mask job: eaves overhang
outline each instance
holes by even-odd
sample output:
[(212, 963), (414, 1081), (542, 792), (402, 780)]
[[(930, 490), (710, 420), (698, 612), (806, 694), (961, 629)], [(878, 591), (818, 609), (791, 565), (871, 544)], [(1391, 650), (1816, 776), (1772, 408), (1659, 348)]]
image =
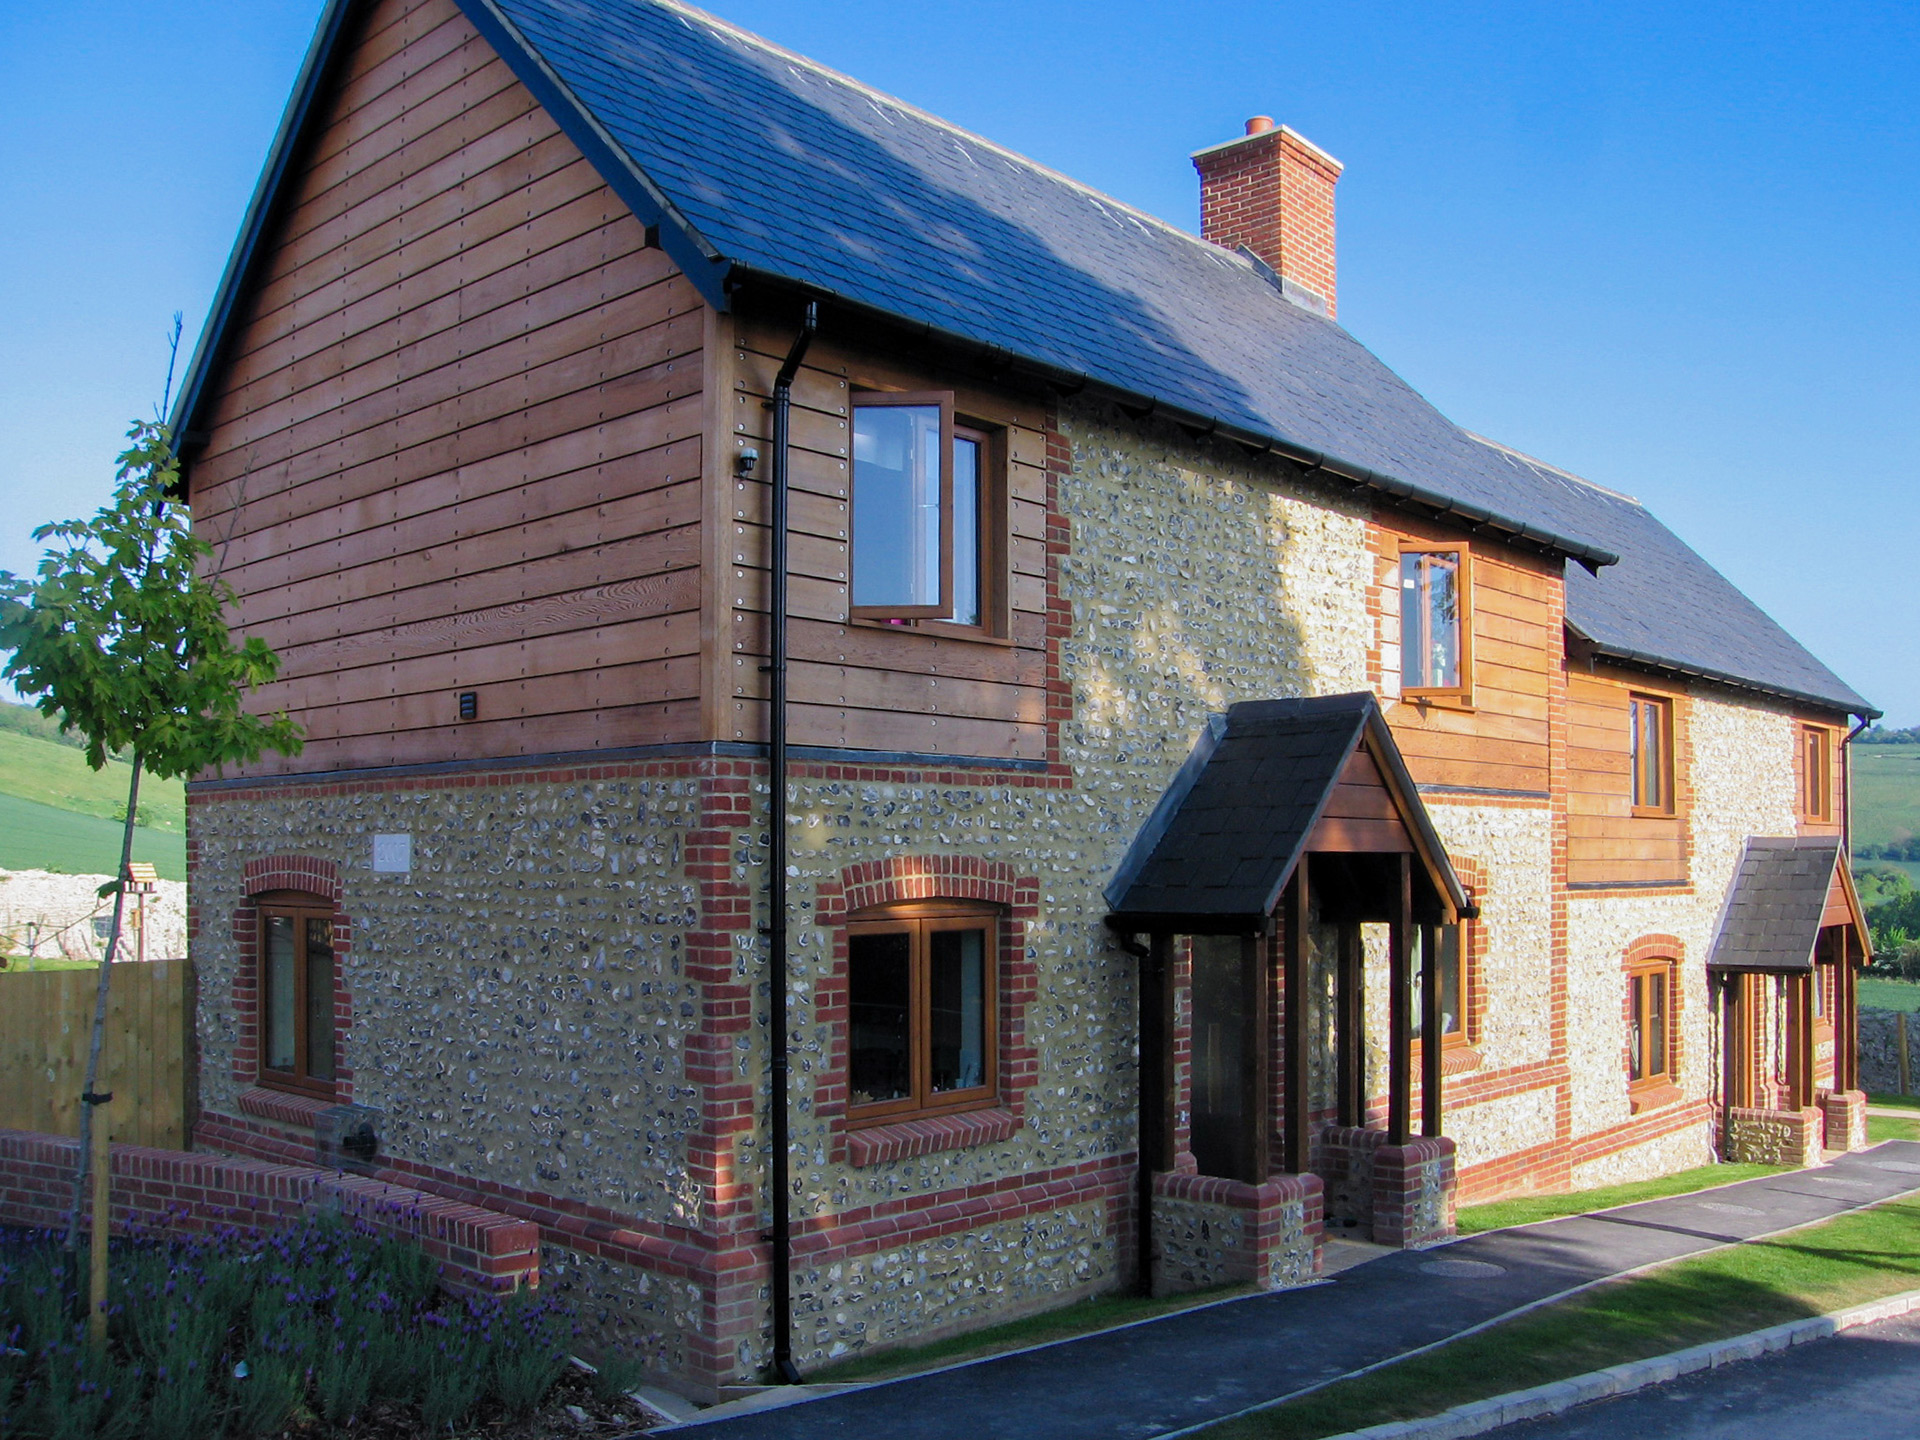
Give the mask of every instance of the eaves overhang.
[(1763, 683), (1727, 672), (1596, 640), (1570, 620), (1566, 620), (1566, 628), (1580, 643), (1585, 654), (1680, 679), (1697, 679), (1734, 689), (1857, 717), (1869, 722), (1883, 718), (1883, 713), (1856, 696), (1849, 700)]

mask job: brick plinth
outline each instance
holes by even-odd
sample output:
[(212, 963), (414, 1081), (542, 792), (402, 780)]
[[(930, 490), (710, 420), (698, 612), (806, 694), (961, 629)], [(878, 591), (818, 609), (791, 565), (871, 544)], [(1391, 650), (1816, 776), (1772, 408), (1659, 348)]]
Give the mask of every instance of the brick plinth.
[[(386, 1234), (416, 1242), (442, 1264), (442, 1282), (451, 1289), (487, 1293), (537, 1286), (540, 1278), (539, 1230), (533, 1223), (407, 1188), (308, 1166), (237, 1159), (127, 1145), (111, 1147), (113, 1223), (201, 1231), (229, 1224), (270, 1229), (317, 1211), (331, 1211), (359, 1220)], [(48, 1227), (62, 1224), (72, 1197), (79, 1142), (73, 1138), (20, 1131), (0, 1131), (0, 1220), (21, 1226)]]
[(1862, 1090), (1828, 1092), (1822, 1098), (1821, 1103), (1824, 1125), (1824, 1146), (1828, 1151), (1853, 1151), (1867, 1148), (1867, 1096)]
[(1728, 1110), (1723, 1127), (1722, 1158), (1729, 1163), (1753, 1163), (1804, 1166), (1819, 1162), (1826, 1117), (1818, 1107), (1798, 1110), (1755, 1109), (1735, 1107)]
[(1448, 1136), (1414, 1138), (1402, 1146), (1382, 1145), (1374, 1153), (1372, 1189), (1373, 1203), (1373, 1239), (1376, 1244), (1406, 1248), (1449, 1238), (1455, 1233), (1455, 1142)]
[(1154, 1293), (1170, 1294), (1222, 1284), (1251, 1282), (1265, 1290), (1304, 1282), (1319, 1271), (1322, 1236), (1322, 1185), (1317, 1175), (1283, 1175), (1259, 1185), (1180, 1172), (1162, 1172), (1154, 1175)]

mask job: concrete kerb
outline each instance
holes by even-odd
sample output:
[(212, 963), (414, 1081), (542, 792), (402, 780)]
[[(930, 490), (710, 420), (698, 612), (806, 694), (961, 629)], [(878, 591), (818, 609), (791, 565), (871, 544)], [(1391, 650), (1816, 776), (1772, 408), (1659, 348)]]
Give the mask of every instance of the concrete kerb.
[(1631, 1393), (1693, 1373), (1751, 1359), (1920, 1310), (1920, 1289), (1839, 1311), (1782, 1324), (1730, 1338), (1455, 1407), (1439, 1415), (1411, 1421), (1391, 1422), (1337, 1435), (1330, 1440), (1452, 1440), (1484, 1434), (1514, 1423), (1555, 1415), (1593, 1401)]
[[(1557, 1304), (1604, 1285), (1633, 1278), (1665, 1267), (1725, 1250), (1766, 1241), (1829, 1223), (1849, 1215), (1862, 1213), (1893, 1202), (1910, 1198), (1920, 1193), (1920, 1187), (1902, 1191), (1869, 1204), (1855, 1206), (1822, 1218), (1784, 1227), (1738, 1240), (1729, 1241), (1675, 1257), (1649, 1262), (1645, 1264), (1605, 1275), (1516, 1307), (1446, 1337), (1383, 1359), (1372, 1364), (1354, 1369), (1277, 1397), (1272, 1398), (1225, 1416), (1216, 1417), (1181, 1429), (1162, 1432), (1152, 1440), (1183, 1440), (1249, 1415), (1273, 1409), (1335, 1385), (1361, 1377), (1448, 1346), (1543, 1308)], [(1726, 1186), (1707, 1187), (1699, 1192), (1685, 1192), (1685, 1196), (1665, 1197), (1661, 1198), (1688, 1198), (1714, 1190), (1752, 1182), (1748, 1181), (1735, 1181)], [(1523, 1229), (1551, 1222), (1543, 1220), (1500, 1229)], [(1551, 1391), (1554, 1387), (1576, 1383), (1570, 1379), (1535, 1389)], [(1629, 1208), (1628, 1204), (1585, 1213), (1598, 1215), (1608, 1213), (1612, 1210)], [(1440, 1250), (1458, 1242), (1453, 1240), (1439, 1242), (1428, 1248)], [(1521, 1419), (1532, 1417), (1515, 1414), (1498, 1423), (1515, 1423)], [(1827, 1322), (1832, 1317), (1813, 1317), (1812, 1321), (1788, 1322), (1792, 1324)], [(1668, 1356), (1641, 1363), (1656, 1364), (1673, 1357)], [(1462, 1431), (1461, 1435), (1482, 1433), (1482, 1431)], [(1380, 1433), (1393, 1434), (1400, 1433), (1389, 1429)], [(1393, 1423), (1421, 1424), (1425, 1421)], [(1373, 1431), (1351, 1433), (1373, 1435)], [(1474, 1403), (1484, 1405), (1494, 1403), (1487, 1401)], [(1498, 1231), (1487, 1231), (1480, 1234), (1501, 1233)], [(1807, 1169), (1823, 1168), (1815, 1165)], [(1560, 1220), (1571, 1217), (1553, 1217)], [(1750, 1337), (1734, 1337), (1738, 1340)], [(1344, 1440), (1343, 1436), (1332, 1440)], [(1629, 1202), (1635, 1204), (1650, 1202)], [(1435, 1431), (1436, 1437), (1442, 1432)], [(1550, 1413), (1543, 1410), (1539, 1414)], [(1576, 1401), (1569, 1404), (1583, 1403)]]

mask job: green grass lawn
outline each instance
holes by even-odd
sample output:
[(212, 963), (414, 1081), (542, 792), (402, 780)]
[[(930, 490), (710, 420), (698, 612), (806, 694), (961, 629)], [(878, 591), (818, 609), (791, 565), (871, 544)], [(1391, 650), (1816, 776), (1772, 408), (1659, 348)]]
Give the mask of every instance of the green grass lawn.
[[(1920, 745), (1855, 745), (1849, 748), (1853, 770), (1854, 842), (1857, 847), (1876, 846), (1894, 841), (1904, 835), (1920, 834)], [(1883, 862), (1863, 861), (1865, 865)]]
[(1457, 1215), (1458, 1232), (1464, 1235), (1562, 1217), (1690, 1192), (1775, 1173), (1784, 1167), (1749, 1164), (1714, 1164), (1654, 1179), (1556, 1195), (1518, 1197), (1475, 1206), (1461, 1207)]
[(1467, 1403), (1857, 1304), (1920, 1286), (1920, 1201), (1909, 1197), (1777, 1237), (1682, 1260), (1635, 1278), (1612, 1282), (1426, 1353), (1204, 1432), (1217, 1440), (1312, 1440), (1367, 1426), (1431, 1415)]
[[(77, 874), (113, 874), (117, 867), (123, 829), (118, 822), (0, 793), (0, 869), (44, 869)], [(154, 863), (161, 878), (185, 880), (185, 834), (138, 828), (135, 833), (133, 859)]]
[(1920, 983), (1862, 974), (1858, 981), (1858, 1002), (1861, 1008), (1913, 1012), (1920, 1011)]
[(1888, 1140), (1911, 1140), (1920, 1141), (1920, 1115), (1916, 1115), (1913, 1119), (1869, 1114), (1867, 1126), (1869, 1141), (1875, 1143)]
[[(0, 794), (115, 822), (124, 814), (130, 771), (128, 765), (111, 760), (102, 772), (89, 769), (83, 751), (29, 735), (0, 729)], [(184, 786), (177, 780), (160, 780), (148, 775), (142, 779), (141, 823), (144, 828), (185, 834)]]

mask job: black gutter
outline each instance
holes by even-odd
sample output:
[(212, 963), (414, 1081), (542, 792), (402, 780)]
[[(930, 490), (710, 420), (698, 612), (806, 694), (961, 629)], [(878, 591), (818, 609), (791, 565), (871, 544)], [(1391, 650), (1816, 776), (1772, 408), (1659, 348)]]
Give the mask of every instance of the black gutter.
[(769, 858), (769, 1096), (771, 1143), (770, 1174), (773, 1367), (777, 1381), (792, 1384), (801, 1380), (791, 1346), (791, 1262), (789, 1105), (790, 1075), (787, 1020), (787, 763), (789, 435), (792, 385), (817, 329), (817, 305), (808, 302), (803, 325), (775, 379), (772, 396), (770, 607), (769, 710), (770, 829)]
[(1596, 657), (1685, 678), (1704, 680), (1731, 688), (1810, 705), (1871, 721), (1881, 719), (1884, 712), (1874, 709), (1858, 696), (1844, 700), (1762, 683), (1703, 667), (1694, 666), (1649, 653), (1595, 641), (1568, 621), (1568, 627), (1581, 641), (1586, 652)]
[(1007, 349), (923, 321), (909, 320), (891, 311), (817, 286), (736, 263), (729, 279), (735, 289), (751, 283), (833, 304), (855, 318), (889, 328), (909, 343), (927, 343), (982, 357), (997, 369), (1023, 371), (1037, 381), (1068, 393), (1085, 392), (1109, 400), (1140, 414), (1153, 416), (1233, 442), (1256, 454), (1270, 454), (1376, 492), (1422, 514), (1496, 532), (1510, 542), (1573, 559), (1593, 570), (1619, 562), (1619, 554), (1439, 494), (1401, 479), (1308, 447), (1276, 434), (1258, 432), (1176, 406), (1091, 376), (1028, 357), (1014, 357)]

